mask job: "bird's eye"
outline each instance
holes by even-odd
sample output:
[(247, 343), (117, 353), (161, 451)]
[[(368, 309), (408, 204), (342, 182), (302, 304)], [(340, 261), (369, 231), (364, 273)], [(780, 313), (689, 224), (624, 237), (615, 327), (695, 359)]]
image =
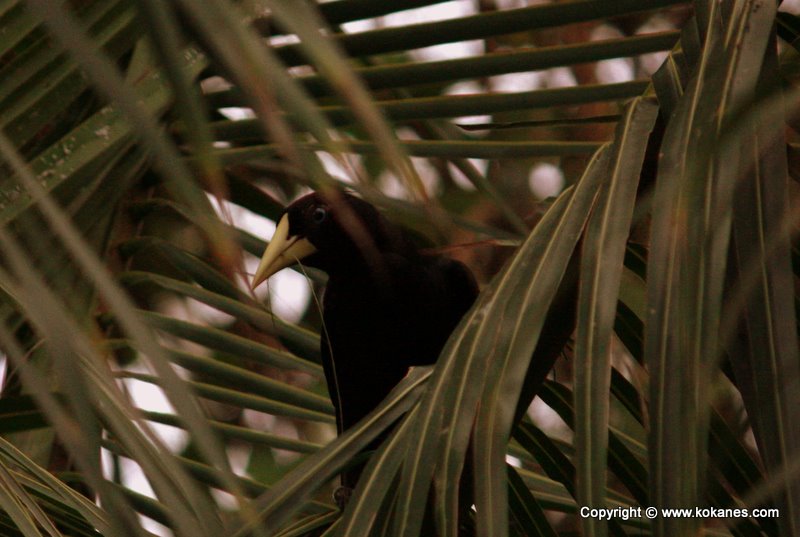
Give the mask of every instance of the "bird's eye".
[(317, 207), (312, 214), (312, 218), (313, 222), (319, 224), (323, 222), (327, 217), (327, 210), (322, 207)]

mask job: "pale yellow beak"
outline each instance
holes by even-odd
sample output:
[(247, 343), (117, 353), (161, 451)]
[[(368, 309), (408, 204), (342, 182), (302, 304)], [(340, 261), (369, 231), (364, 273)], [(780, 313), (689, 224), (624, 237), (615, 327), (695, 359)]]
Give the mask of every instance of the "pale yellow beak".
[(308, 239), (297, 236), (290, 236), (288, 216), (284, 215), (279, 222), (275, 232), (265, 251), (252, 281), (251, 288), (255, 289), (261, 283), (280, 270), (293, 264), (318, 251)]

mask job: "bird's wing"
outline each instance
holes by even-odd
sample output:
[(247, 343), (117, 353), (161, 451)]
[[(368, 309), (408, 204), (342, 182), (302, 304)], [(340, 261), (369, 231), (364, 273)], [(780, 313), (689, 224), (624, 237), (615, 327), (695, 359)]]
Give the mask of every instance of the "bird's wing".
[(469, 269), (459, 261), (443, 257), (426, 257), (423, 261), (394, 260), (392, 264), (397, 284), (396, 295), (401, 306), (398, 312), (398, 317), (404, 320), (400, 323), (406, 326), (407, 336), (416, 340), (412, 353), (406, 357), (409, 366), (431, 364), (436, 361), (441, 350), (453, 330), (474, 302), (478, 292), (478, 287)]
[(440, 258), (438, 264), (442, 273), (445, 284), (446, 302), (449, 306), (449, 318), (454, 321), (454, 327), (474, 303), (479, 291), (477, 283), (472, 273), (464, 264), (459, 261), (447, 258)]

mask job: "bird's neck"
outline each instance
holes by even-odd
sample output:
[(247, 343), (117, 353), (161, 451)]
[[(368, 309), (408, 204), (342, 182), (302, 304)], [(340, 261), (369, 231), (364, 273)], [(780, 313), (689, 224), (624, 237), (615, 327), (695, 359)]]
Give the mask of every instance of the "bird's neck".
[(317, 266), (328, 274), (330, 280), (346, 285), (360, 285), (364, 287), (379, 287), (389, 285), (398, 271), (408, 263), (421, 258), (412, 248), (401, 248), (384, 251), (375, 250), (369, 251), (362, 251), (354, 248), (340, 251), (334, 255), (323, 258), (317, 258)]
[(357, 289), (367, 292), (377, 292), (392, 285), (392, 272), (388, 266), (384, 263), (378, 263), (374, 265), (370, 265), (362, 262), (342, 265), (332, 268), (327, 271), (329, 276), (328, 285), (332, 285), (338, 288)]

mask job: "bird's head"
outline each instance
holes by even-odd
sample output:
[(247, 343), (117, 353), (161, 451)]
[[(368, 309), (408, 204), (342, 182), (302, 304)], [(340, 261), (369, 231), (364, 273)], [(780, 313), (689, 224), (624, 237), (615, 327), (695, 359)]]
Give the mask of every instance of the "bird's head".
[(356, 267), (371, 256), (403, 241), (396, 235), (380, 213), (370, 204), (349, 194), (341, 193), (331, 199), (324, 198), (316, 192), (299, 199), (287, 207), (280, 218), (275, 232), (263, 255), (252, 282), (252, 289), (280, 270), (302, 260), (304, 264), (330, 273), (337, 268)]

